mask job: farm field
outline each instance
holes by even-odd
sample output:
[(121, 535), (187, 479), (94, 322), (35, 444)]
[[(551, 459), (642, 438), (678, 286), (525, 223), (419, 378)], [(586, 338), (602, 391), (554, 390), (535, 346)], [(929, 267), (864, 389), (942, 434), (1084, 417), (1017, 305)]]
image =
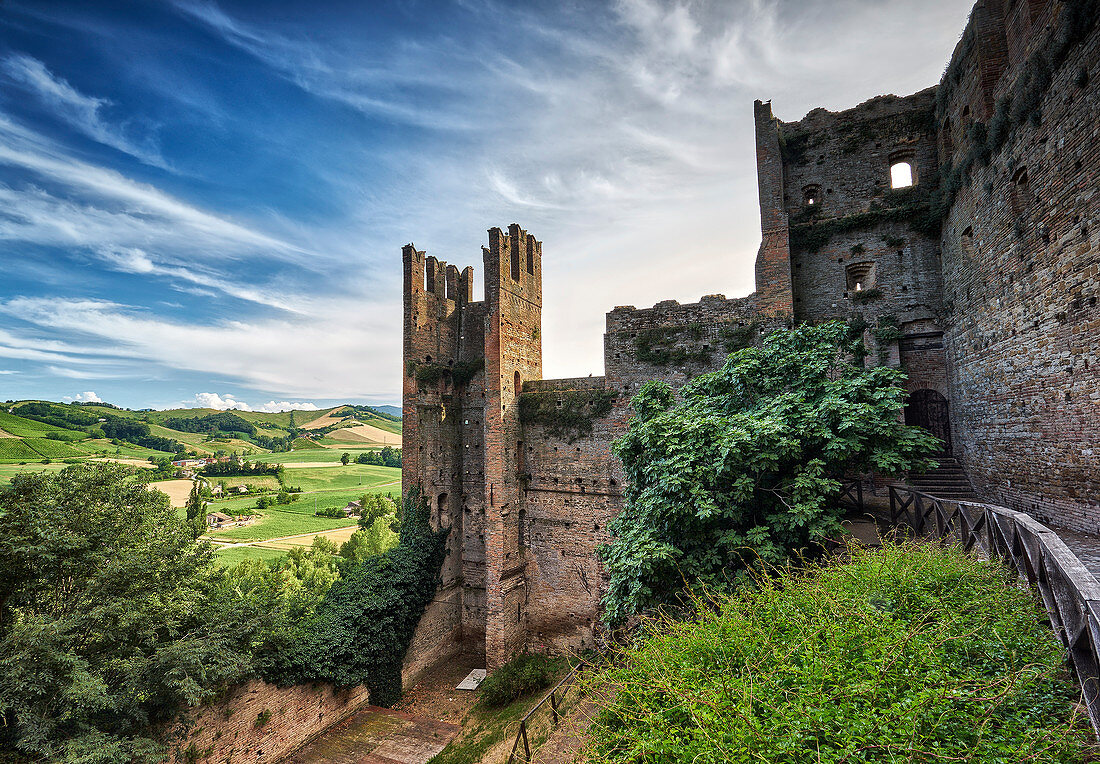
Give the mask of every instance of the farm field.
[(6, 411), (0, 411), (0, 429), (16, 437), (43, 437), (47, 433), (72, 433), (75, 431), (65, 429), (44, 423), (10, 414)]
[(36, 473), (46, 471), (56, 472), (71, 465), (63, 463), (56, 462), (51, 464), (31, 463), (26, 465), (10, 464), (12, 465), (0, 464), (0, 486), (8, 484), (15, 475), (23, 473)]
[(341, 454), (348, 452), (352, 461), (361, 453), (379, 451), (381, 447), (377, 447), (357, 448), (353, 447), (331, 448), (320, 447), (313, 449), (298, 450), (287, 452), (277, 452), (248, 456), (244, 460), (271, 464), (276, 463), (290, 467), (296, 464), (306, 463), (319, 464), (340, 464)]
[(261, 559), (267, 561), (277, 560), (285, 556), (286, 550), (278, 549), (271, 549), (259, 546), (248, 546), (224, 548), (219, 548), (220, 545), (215, 544), (217, 562), (226, 567), (231, 567), (246, 560), (255, 559)]
[(145, 459), (155, 457), (160, 458), (164, 457), (173, 458), (173, 453), (129, 445), (115, 446), (107, 438), (82, 441), (74, 446), (89, 455), (95, 455), (118, 456), (126, 458)]
[(212, 476), (204, 478), (213, 486), (224, 482), (227, 488), (231, 489), (240, 485), (250, 485), (255, 489), (268, 489), (278, 491), (281, 487), (276, 477), (268, 475), (256, 476), (241, 476)]
[(169, 496), (171, 506), (177, 508), (185, 506), (194, 481), (183, 479), (177, 480), (170, 480), (156, 481), (148, 483), (148, 488), (161, 491)]
[(14, 463), (40, 461), (44, 458), (24, 442), (23, 440), (14, 438), (5, 438), (0, 440), (0, 462)]
[(86, 456), (85, 452), (68, 443), (47, 438), (25, 438), (24, 443), (38, 453), (43, 457), (52, 458), (77, 458)]
[(358, 488), (360, 493), (369, 492), (373, 493), (391, 491), (400, 492), (401, 469), (397, 468), (352, 463), (346, 466), (338, 464), (334, 466), (314, 466), (306, 464), (288, 466), (284, 479), (288, 484), (301, 487), (303, 491), (312, 491), (351, 488)]
[[(308, 513), (291, 510), (294, 505), (281, 505), (263, 510), (263, 516), (253, 524), (249, 525), (208, 532), (205, 538), (227, 541), (264, 541), (285, 536), (316, 533), (356, 525), (357, 518), (335, 518), (317, 517), (312, 514), (312, 505), (308, 507)], [(339, 506), (347, 504), (346, 498)], [(303, 499), (299, 504), (305, 503)]]
[(401, 443), (401, 434), (392, 432), (372, 425), (361, 424), (350, 427), (344, 427), (333, 431), (321, 439), (321, 444), (379, 444), (400, 447)]
[(264, 549), (285, 552), (295, 547), (304, 546), (311, 546), (315, 537), (320, 536), (333, 542), (339, 546), (348, 541), (353, 533), (358, 530), (358, 526), (354, 525), (311, 535), (298, 536), (279, 541), (264, 542), (258, 546)]

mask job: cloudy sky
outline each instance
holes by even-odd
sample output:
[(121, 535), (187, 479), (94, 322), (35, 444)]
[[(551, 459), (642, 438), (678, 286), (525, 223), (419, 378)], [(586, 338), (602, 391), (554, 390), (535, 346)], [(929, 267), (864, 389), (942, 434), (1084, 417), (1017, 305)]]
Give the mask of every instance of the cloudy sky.
[(793, 121), (815, 106), (841, 110), (880, 93), (908, 94), (936, 82), (965, 22), (971, 0), (801, 0), (454, 2), (331, 0), (95, 0), (4, 0), (0, 5), (0, 398), (101, 399), (136, 408), (191, 404), (279, 408), (290, 403), (400, 403), (400, 247), (410, 241), (442, 259), (478, 270), (486, 228), (518, 222), (544, 242), (544, 356), (546, 377), (601, 374), (604, 313), (619, 304), (647, 306), (665, 298), (691, 302), (708, 293), (748, 294), (758, 237), (752, 99), (770, 99), (779, 118)]

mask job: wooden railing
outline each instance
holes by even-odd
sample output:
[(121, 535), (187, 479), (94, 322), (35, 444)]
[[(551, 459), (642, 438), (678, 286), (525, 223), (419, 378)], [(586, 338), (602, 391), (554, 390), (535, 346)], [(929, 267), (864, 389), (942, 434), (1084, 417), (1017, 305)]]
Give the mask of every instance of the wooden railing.
[[(1002, 561), (1016, 570), (1019, 576), (1037, 588), (1055, 632), (1067, 648), (1068, 656), (1078, 680), (1094, 731), (1100, 736), (1100, 601), (1100, 584), (1055, 532), (1026, 514), (990, 504), (942, 499), (902, 486), (889, 486), (889, 519), (890, 524), (906, 526), (918, 535), (933, 536), (946, 543)], [(881, 515), (864, 506), (860, 492), (858, 508)], [(853, 501), (856, 493), (845, 492)]]
[[(520, 721), (516, 737), (508, 759), (508, 764), (519, 762), (530, 763), (533, 749), (529, 739), (529, 730), (537, 716), (545, 714), (548, 707), (550, 716), (550, 729), (556, 728), (561, 718), (561, 710), (578, 674), (591, 664), (583, 658), (565, 677), (554, 686), (548, 694), (539, 701)], [(521, 743), (523, 750), (519, 750)]]

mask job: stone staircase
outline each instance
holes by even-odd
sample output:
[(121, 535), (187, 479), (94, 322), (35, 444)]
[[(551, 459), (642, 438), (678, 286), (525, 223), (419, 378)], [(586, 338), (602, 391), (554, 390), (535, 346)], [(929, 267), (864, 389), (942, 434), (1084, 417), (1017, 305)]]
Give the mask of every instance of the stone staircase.
[(940, 456), (935, 459), (940, 463), (938, 467), (922, 474), (911, 473), (906, 481), (915, 490), (943, 499), (979, 501), (979, 497), (974, 492), (966, 473), (955, 458), (947, 456)]

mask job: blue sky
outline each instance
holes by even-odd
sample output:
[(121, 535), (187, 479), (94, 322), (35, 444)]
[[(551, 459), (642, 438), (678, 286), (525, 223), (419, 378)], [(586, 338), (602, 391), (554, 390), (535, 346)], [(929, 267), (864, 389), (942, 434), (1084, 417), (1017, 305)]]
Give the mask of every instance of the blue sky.
[(344, 402), (399, 403), (401, 366), (400, 247), (408, 241), (451, 263), (479, 267), (486, 228), (518, 222), (544, 242), (544, 365), (547, 378), (601, 373), (604, 313), (616, 305), (750, 293), (758, 237), (752, 99), (771, 99), (777, 116), (793, 121), (815, 106), (841, 110), (880, 93), (908, 94), (936, 82), (970, 11), (967, 0), (730, 0), (710, 2), (432, 2), (3, 0), (0, 20), (0, 398), (100, 399), (131, 407), (195, 405), (266, 407)]

